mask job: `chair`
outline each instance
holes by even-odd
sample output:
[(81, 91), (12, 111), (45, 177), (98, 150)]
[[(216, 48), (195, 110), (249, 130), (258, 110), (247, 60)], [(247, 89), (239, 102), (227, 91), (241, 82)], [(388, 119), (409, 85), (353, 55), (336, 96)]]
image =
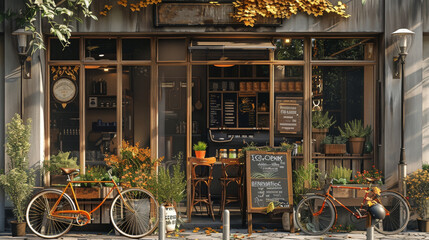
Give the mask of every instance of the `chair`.
[[(242, 209), (242, 184), (243, 166), (239, 159), (233, 159), (225, 158), (221, 159), (222, 167), (222, 177), (218, 180), (220, 180), (222, 188), (221, 197), (221, 201), (219, 213), (221, 216), (221, 221), (223, 218), (223, 212), (227, 204), (234, 202), (240, 202), (240, 209)], [(239, 190), (237, 196), (232, 196), (227, 194), (227, 189), (229, 184), (236, 183)]]
[[(213, 207), (211, 198), (210, 187), (211, 183), (213, 179), (213, 166), (217, 159), (213, 157), (211, 158), (194, 158), (190, 158), (191, 172), (192, 195), (192, 199), (189, 216), (189, 222), (191, 219), (193, 209), (196, 204), (201, 203), (206, 204), (208, 214), (212, 216), (214, 222), (215, 219), (213, 211)], [(205, 184), (207, 188), (207, 194), (204, 195), (201, 190)], [(196, 192), (198, 186), (200, 191)], [(197, 174), (198, 171), (201, 174)]]

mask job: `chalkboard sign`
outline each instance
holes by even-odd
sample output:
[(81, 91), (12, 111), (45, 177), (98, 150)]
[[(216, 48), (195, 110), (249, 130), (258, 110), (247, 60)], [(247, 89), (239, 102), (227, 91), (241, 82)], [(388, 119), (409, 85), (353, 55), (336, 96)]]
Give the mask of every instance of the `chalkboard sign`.
[(282, 133), (298, 134), (302, 133), (302, 101), (292, 100), (276, 100), (276, 128), (277, 132)]
[(248, 206), (248, 212), (259, 212), (264, 211), (270, 202), (273, 202), (281, 208), (292, 208), (292, 193), (291, 162), (290, 153), (279, 153), (260, 151), (248, 151), (246, 154), (246, 174)]
[(209, 96), (209, 127), (219, 127), (221, 126), (222, 108), (222, 97), (221, 93), (210, 93)]
[(225, 127), (237, 127), (237, 94), (235, 93), (225, 93), (223, 97), (223, 122)]
[(238, 118), (239, 126), (240, 128), (251, 127), (256, 127), (256, 96), (254, 95), (248, 95), (240, 94), (238, 100)]

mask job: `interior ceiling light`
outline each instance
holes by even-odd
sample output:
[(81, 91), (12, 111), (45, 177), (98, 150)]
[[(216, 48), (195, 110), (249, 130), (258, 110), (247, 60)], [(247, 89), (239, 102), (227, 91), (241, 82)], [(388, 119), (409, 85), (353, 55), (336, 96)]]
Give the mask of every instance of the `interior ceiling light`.
[[(232, 67), (235, 65), (233, 64), (225, 64), (221, 63), (219, 64), (214, 64), (215, 67)], [(220, 61), (224, 61), (228, 60), (228, 57), (225, 57), (224, 54), (224, 48), (222, 51), (222, 57), (218, 60)]]
[(105, 71), (103, 72), (108, 72), (110, 70), (107, 68), (102, 69)]
[(100, 55), (99, 53), (99, 57), (104, 57), (105, 55), (101, 53)]
[(291, 38), (285, 38), (284, 40), (284, 44), (288, 45), (291, 44)]
[(94, 65), (87, 65), (86, 64), (85, 69), (96, 69), (100, 68), (100, 66)]

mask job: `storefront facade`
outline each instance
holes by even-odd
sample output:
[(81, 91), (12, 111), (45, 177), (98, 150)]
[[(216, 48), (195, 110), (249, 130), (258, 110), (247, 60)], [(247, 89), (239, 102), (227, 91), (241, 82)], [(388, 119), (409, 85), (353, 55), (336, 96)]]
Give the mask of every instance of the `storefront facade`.
[[(192, 144), (201, 141), (209, 142), (208, 155), (217, 157), (222, 149), (238, 149), (252, 142), (261, 145), (279, 146), (283, 141), (300, 145), (298, 154), (292, 158), (296, 165), (311, 161), (319, 163), (327, 172), (335, 163), (358, 170), (375, 165), (384, 171), (386, 184), (393, 188), (397, 182), (397, 167), (400, 149), (400, 80), (394, 78), (393, 57), (397, 55), (392, 45), (391, 33), (399, 28), (408, 28), (416, 33), (414, 43), (407, 57), (405, 92), (405, 136), (406, 156), (409, 172), (419, 168), (429, 153), (426, 138), (429, 121), (426, 115), (429, 103), (426, 99), (426, 59), (429, 40), (425, 35), (429, 30), (429, 23), (426, 18), (429, 5), (424, 1), (353, 1), (346, 3), (351, 17), (347, 19), (329, 15), (316, 18), (299, 13), (290, 19), (250, 28), (237, 24), (215, 24), (195, 23), (185, 26), (179, 21), (165, 24), (161, 10), (168, 6), (168, 2), (134, 13), (118, 8), (98, 20), (76, 25), (70, 46), (65, 49), (52, 37), (46, 36), (47, 49), (32, 56), (32, 78), (24, 81), (24, 118), (33, 118), (31, 162), (35, 166), (59, 151), (70, 151), (79, 159), (81, 167), (102, 164), (104, 154), (116, 153), (122, 139), (151, 149), (153, 157), (164, 157), (166, 164), (175, 163), (174, 156), (181, 152), (186, 156), (192, 156)], [(373, 133), (369, 139), (375, 149), (366, 155), (338, 159), (315, 154), (311, 123), (314, 110), (328, 111), (336, 119), (336, 127), (356, 118), (373, 127)], [(4, 77), (3, 123), (8, 122), (20, 106), (18, 62), (11, 33), (14, 29), (6, 23), (1, 26), (0, 71)], [(182, 10), (183, 16), (193, 16), (188, 4), (173, 6)], [(4, 9), (21, 7), (10, 1), (5, 1)], [(216, 8), (212, 5), (195, 1), (195, 7)], [(282, 107), (296, 111), (294, 116), (282, 112)], [(94, 2), (94, 11), (98, 12), (105, 5)], [(338, 135), (338, 131), (332, 126), (330, 134)], [(292, 121), (281, 122), (290, 117)]]

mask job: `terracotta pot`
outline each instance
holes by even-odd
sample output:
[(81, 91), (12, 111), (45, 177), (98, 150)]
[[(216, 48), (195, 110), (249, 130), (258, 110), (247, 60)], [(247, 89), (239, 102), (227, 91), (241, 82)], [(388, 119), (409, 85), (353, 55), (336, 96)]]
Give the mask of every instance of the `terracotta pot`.
[(427, 219), (417, 219), (418, 221), (418, 228), (420, 232), (429, 232), (429, 220)]
[(26, 222), (23, 222), (11, 221), (11, 227), (12, 235), (13, 237), (18, 236), (25, 236), (26, 234)]
[(354, 155), (358, 155), (360, 156), (362, 154), (365, 141), (365, 138), (349, 138), (349, 149), (351, 154)]
[(322, 151), (321, 143), (324, 138), (325, 138), (327, 133), (330, 130), (328, 129), (319, 129), (313, 128), (312, 131), (312, 138), (315, 139), (315, 143), (314, 141), (315, 147), (315, 152), (317, 153), (321, 153)]
[(195, 151), (195, 156), (198, 158), (204, 158), (206, 153), (206, 151)]

